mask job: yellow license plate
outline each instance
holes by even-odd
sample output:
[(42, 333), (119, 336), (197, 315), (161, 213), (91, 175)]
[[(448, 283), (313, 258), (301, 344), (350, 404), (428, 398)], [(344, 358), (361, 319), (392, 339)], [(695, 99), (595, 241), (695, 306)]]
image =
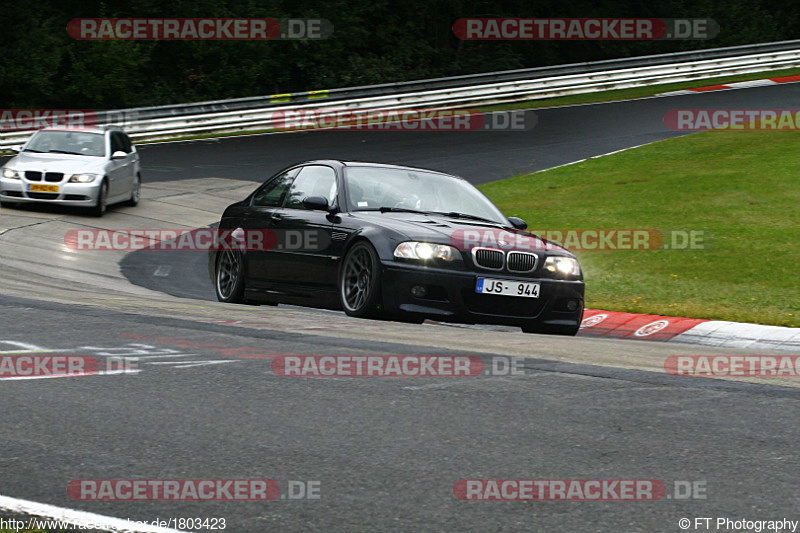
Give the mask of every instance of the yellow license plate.
[(34, 192), (44, 192), (59, 193), (59, 186), (55, 185), (35, 184), (29, 184), (28, 190)]

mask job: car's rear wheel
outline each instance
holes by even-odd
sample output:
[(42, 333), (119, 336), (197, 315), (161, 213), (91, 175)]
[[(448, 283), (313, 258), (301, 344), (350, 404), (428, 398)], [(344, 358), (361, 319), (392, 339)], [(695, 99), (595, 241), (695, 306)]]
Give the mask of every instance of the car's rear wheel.
[(141, 176), (137, 174), (131, 193), (130, 200), (126, 201), (124, 205), (134, 207), (138, 205), (140, 198), (141, 180)]
[(215, 284), (217, 299), (222, 302), (233, 303), (244, 303), (245, 280), (244, 279), (244, 257), (240, 251), (232, 250), (225, 250), (218, 253), (216, 261), (216, 282)]
[(105, 179), (101, 184), (95, 206), (90, 209), (91, 214), (96, 217), (102, 217), (105, 213), (107, 209), (108, 189), (108, 184)]
[(364, 240), (355, 244), (348, 252), (345, 257), (341, 268), (339, 288), (342, 307), (348, 315), (361, 318), (379, 318), (382, 313), (380, 289), (380, 270), (379, 259), (373, 247)]

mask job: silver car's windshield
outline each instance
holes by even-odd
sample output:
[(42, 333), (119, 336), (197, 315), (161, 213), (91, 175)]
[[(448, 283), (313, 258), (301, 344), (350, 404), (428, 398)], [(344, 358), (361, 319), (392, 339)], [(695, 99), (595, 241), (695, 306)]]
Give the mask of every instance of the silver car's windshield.
[(506, 218), (484, 195), (463, 179), (424, 171), (403, 169), (376, 167), (346, 167), (346, 178), (349, 204), (352, 211), (416, 211), (442, 214), (458, 218), (482, 220), (503, 224), (508, 224)]
[(38, 131), (26, 146), (24, 151), (43, 153), (53, 153), (89, 156), (105, 156), (105, 150), (104, 134), (98, 133), (75, 131)]

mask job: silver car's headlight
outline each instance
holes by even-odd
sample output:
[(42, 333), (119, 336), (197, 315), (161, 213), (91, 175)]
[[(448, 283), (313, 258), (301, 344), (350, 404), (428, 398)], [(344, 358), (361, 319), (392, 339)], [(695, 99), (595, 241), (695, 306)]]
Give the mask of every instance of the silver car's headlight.
[(446, 245), (422, 242), (408, 241), (399, 244), (394, 251), (394, 257), (403, 259), (420, 260), (424, 261), (434, 259), (436, 259), (447, 262), (453, 262), (461, 259), (461, 254), (456, 248)]
[(69, 181), (71, 183), (91, 183), (96, 179), (97, 175), (93, 174), (89, 174), (83, 173), (85, 174), (78, 174), (72, 175)]
[(13, 170), (9, 168), (4, 168), (2, 172), (3, 177), (7, 179), (20, 179), (20, 173), (17, 171)]
[(578, 278), (581, 276), (581, 271), (580, 266), (577, 260), (571, 257), (563, 256), (548, 256), (545, 262), (544, 268), (551, 273), (557, 273), (564, 276)]

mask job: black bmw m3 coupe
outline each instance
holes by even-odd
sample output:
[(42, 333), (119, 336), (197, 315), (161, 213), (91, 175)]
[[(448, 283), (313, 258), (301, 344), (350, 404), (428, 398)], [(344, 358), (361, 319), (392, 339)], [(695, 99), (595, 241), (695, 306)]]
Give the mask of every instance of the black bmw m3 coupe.
[(383, 164), (326, 160), (296, 164), (276, 174), (243, 200), (230, 205), (223, 213), (218, 229), (233, 235), (232, 246), (209, 253), (209, 270), (219, 301), (234, 303), (273, 304), (281, 303), (344, 310), (348, 315), (365, 318), (379, 318), (420, 323), (426, 318), (451, 322), (513, 325), (529, 333), (577, 334), (583, 313), (584, 285), (580, 264), (568, 250), (525, 231), (526, 221), (505, 215), (481, 192), (461, 178), (434, 171)]

